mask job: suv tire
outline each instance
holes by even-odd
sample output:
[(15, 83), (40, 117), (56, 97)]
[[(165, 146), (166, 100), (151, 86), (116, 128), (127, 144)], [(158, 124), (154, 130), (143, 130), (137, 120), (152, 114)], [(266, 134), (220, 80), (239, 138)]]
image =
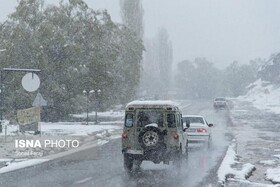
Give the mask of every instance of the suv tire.
[(133, 158), (128, 154), (124, 154), (124, 169), (129, 172), (131, 172), (133, 167)]
[(183, 160), (183, 156), (182, 149), (180, 149), (176, 154), (174, 158), (174, 164), (177, 168), (181, 168)]
[(163, 136), (159, 129), (157, 127), (149, 126), (150, 127), (146, 127), (139, 133), (139, 137), (138, 140), (142, 148), (146, 149), (150, 149), (150, 148), (154, 149), (159, 148), (163, 141)]

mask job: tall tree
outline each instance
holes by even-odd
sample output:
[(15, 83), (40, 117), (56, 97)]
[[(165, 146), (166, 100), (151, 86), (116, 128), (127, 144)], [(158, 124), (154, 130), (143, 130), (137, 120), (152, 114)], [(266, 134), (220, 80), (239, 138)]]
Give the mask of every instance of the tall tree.
[(142, 0), (120, 0), (121, 10), (121, 14), (123, 22), (126, 26), (134, 32), (139, 39), (142, 39), (143, 37), (144, 30), (143, 27), (143, 13)]
[(158, 62), (159, 66), (159, 75), (160, 83), (161, 89), (160, 87), (161, 92), (165, 92), (170, 88), (170, 84), (172, 79), (172, 74), (173, 50), (171, 41), (169, 40), (169, 36), (167, 30), (164, 28), (160, 28), (157, 35), (156, 40), (156, 58)]
[(188, 99), (196, 98), (194, 99), (201, 98), (212, 98), (218, 95), (222, 94), (222, 81), (223, 83), (222, 71), (215, 68), (213, 64), (204, 58), (197, 58), (192, 62), (187, 60), (183, 61), (178, 64), (178, 72), (176, 75), (176, 80), (177, 86), (180, 91), (180, 96), (183, 98), (190, 98)]
[(142, 93), (152, 96), (153, 95), (158, 96), (164, 98), (167, 92), (172, 89), (170, 84), (173, 78), (173, 71), (172, 67), (173, 59), (173, 53), (172, 44), (169, 38), (167, 30), (163, 28), (159, 29), (157, 34), (154, 38), (150, 40), (146, 40), (145, 53), (143, 63), (141, 86), (142, 90), (145, 90), (146, 93)]

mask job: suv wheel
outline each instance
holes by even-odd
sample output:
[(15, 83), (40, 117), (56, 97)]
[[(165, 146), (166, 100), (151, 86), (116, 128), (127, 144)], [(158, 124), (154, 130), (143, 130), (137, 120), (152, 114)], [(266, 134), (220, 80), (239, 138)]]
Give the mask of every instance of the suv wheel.
[(134, 163), (135, 164), (137, 168), (139, 168), (142, 162), (142, 160), (135, 160)]
[(144, 133), (142, 138), (143, 140), (144, 145), (147, 147), (154, 146), (158, 143), (159, 139), (159, 137), (158, 133), (157, 133), (153, 131), (146, 131), (148, 132)]
[(178, 151), (175, 156), (174, 160), (174, 164), (177, 168), (181, 168), (183, 155), (182, 150), (182, 149)]
[(129, 172), (131, 172), (133, 167), (133, 158), (128, 154), (124, 154), (124, 169)]
[(161, 141), (163, 140), (162, 135), (162, 134), (159, 129), (155, 127), (150, 126), (145, 128), (144, 128), (142, 132), (140, 132), (139, 137), (139, 142), (144, 149), (147, 148), (155, 148), (159, 146)]

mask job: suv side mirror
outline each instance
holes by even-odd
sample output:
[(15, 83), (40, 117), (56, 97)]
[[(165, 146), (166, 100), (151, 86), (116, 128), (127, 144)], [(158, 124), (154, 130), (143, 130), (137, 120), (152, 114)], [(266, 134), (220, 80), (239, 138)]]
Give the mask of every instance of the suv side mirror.
[(212, 127), (215, 126), (211, 123), (207, 125), (210, 127)]
[(186, 120), (185, 124), (186, 122), (186, 128), (189, 128), (190, 126), (190, 121), (188, 120)]
[(183, 130), (185, 133), (187, 130), (190, 126), (190, 124), (188, 123), (186, 123), (186, 126)]

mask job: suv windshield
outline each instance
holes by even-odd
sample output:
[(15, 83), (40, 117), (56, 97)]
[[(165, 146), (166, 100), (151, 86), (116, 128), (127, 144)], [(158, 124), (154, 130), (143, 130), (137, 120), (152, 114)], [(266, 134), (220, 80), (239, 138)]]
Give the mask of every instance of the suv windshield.
[(146, 125), (154, 123), (158, 125), (158, 127), (163, 127), (163, 113), (162, 111), (146, 110), (142, 110), (138, 112), (137, 119), (137, 126), (140, 127), (145, 127)]

